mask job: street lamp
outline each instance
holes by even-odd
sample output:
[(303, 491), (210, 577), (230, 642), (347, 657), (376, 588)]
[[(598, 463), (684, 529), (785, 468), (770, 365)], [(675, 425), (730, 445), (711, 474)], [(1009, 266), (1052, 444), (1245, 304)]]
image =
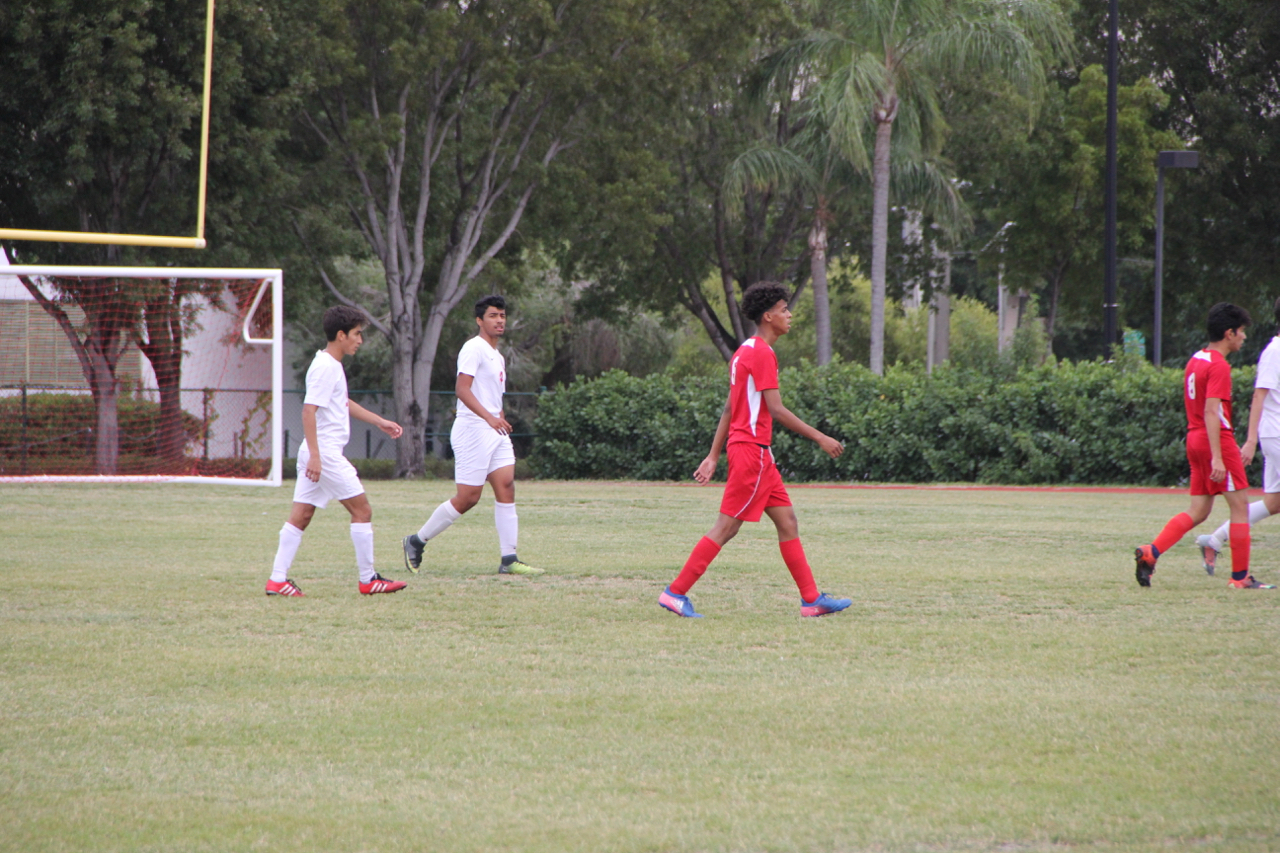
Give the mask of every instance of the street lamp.
[(1199, 164), (1199, 154), (1195, 151), (1160, 151), (1157, 158), (1158, 167), (1156, 197), (1154, 318), (1153, 327), (1153, 363), (1159, 367), (1162, 362), (1163, 281), (1164, 169), (1169, 168), (1197, 168)]

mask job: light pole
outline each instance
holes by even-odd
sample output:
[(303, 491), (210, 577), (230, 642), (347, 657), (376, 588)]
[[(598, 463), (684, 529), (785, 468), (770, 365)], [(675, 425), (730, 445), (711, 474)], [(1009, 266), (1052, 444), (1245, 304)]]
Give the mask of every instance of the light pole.
[(1118, 79), (1118, 0), (1109, 1), (1107, 67), (1107, 106), (1104, 214), (1104, 343), (1103, 358), (1110, 361), (1113, 346), (1117, 343), (1118, 323), (1117, 282), (1117, 255), (1118, 121), (1117, 117)]
[(1160, 151), (1157, 158), (1156, 218), (1155, 233), (1155, 275), (1153, 333), (1153, 363), (1158, 366), (1162, 363), (1163, 280), (1163, 231), (1164, 209), (1164, 169), (1169, 168), (1198, 168), (1199, 154), (1195, 151)]

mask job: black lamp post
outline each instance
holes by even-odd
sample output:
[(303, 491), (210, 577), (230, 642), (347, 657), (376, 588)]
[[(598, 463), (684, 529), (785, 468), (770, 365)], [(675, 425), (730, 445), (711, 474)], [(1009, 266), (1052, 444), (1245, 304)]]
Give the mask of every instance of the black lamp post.
[(1109, 1), (1107, 68), (1107, 112), (1106, 135), (1104, 254), (1104, 359), (1110, 359), (1113, 345), (1117, 342), (1118, 324), (1117, 281), (1117, 183), (1118, 129), (1117, 110), (1118, 76), (1118, 0)]
[(1156, 218), (1155, 231), (1155, 274), (1153, 336), (1153, 363), (1158, 366), (1162, 363), (1163, 281), (1164, 172), (1165, 168), (1198, 168), (1199, 154), (1195, 151), (1160, 151), (1157, 158)]

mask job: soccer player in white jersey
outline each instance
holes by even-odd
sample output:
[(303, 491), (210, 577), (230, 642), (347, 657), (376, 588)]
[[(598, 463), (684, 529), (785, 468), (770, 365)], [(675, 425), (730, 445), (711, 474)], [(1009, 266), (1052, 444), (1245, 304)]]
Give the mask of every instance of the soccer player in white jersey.
[[(1250, 526), (1280, 511), (1280, 336), (1275, 336), (1267, 345), (1259, 358), (1245, 444), (1240, 448), (1245, 465), (1250, 464), (1260, 445), (1263, 453), (1264, 467), (1263, 477), (1264, 499), (1249, 504), (1248, 521)], [(1229, 541), (1229, 520), (1212, 533), (1198, 536), (1196, 540), (1201, 552), (1205, 571), (1211, 575), (1215, 573), (1217, 557)], [(1280, 325), (1280, 299), (1276, 300), (1274, 308), (1276, 320)]]
[(457, 400), (456, 418), (451, 431), (451, 442), (455, 458), (456, 495), (438, 506), (418, 532), (403, 538), (405, 566), (412, 572), (418, 572), (426, 542), (439, 535), (479, 502), (485, 481), (493, 487), (495, 516), (501, 562), (497, 571), (502, 574), (539, 575), (545, 571), (525, 563), (517, 557), (518, 521), (515, 504), (514, 472), (515, 458), (510, 435), (513, 427), (504, 417), (505, 359), (496, 347), (506, 325), (506, 303), (502, 296), (491, 295), (474, 304), (478, 334), (462, 347), (458, 356), (455, 389)]
[(304, 595), (287, 574), (316, 508), (324, 508), (330, 499), (340, 501), (351, 514), (350, 536), (356, 551), (360, 594), (393, 593), (407, 586), (404, 582), (388, 580), (375, 573), (371, 506), (355, 469), (342, 453), (350, 437), (350, 415), (377, 427), (393, 439), (401, 437), (402, 427), (350, 401), (342, 359), (355, 354), (362, 344), (362, 330), (367, 318), (358, 308), (337, 305), (324, 312), (323, 321), (328, 345), (317, 353), (308, 370), (302, 416), (305, 442), (298, 450), (298, 473), (291, 514), (279, 534), (279, 546), (265, 594), (292, 597)]

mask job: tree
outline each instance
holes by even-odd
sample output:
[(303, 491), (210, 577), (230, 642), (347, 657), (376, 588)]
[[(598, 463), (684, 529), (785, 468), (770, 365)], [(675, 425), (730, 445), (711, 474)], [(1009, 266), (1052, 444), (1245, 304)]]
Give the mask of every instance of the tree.
[[(0, 218), (14, 226), (53, 230), (167, 234), (194, 232), (206, 4), (200, 0), (158, 4), (144, 0), (50, 0), (44, 3), (0, 6)], [(8, 250), (25, 262), (115, 264), (180, 263), (186, 266), (236, 263), (263, 247), (278, 247), (278, 229), (258, 227), (274, 214), (272, 194), (284, 178), (275, 161), (276, 146), (286, 137), (280, 117), (296, 98), (300, 86), (287, 70), (295, 55), (279, 24), (292, 0), (278, 0), (269, 7), (233, 0), (220, 4), (215, 46), (207, 237), (215, 249), (205, 254), (86, 244), (28, 243)], [(178, 306), (184, 293), (166, 292), (162, 282), (54, 279), (54, 294), (44, 295), (30, 282), (26, 287), (64, 331), (77, 352), (97, 406), (98, 471), (112, 473), (117, 455), (115, 365), (125, 348), (136, 339), (160, 378), (164, 454), (181, 453), (182, 433), (177, 392), (183, 322)], [(75, 303), (87, 316), (83, 340), (63, 308)], [(216, 300), (222, 282), (201, 285)]]
[[(783, 144), (767, 138), (735, 159), (729, 168), (727, 192), (733, 211), (741, 201), (745, 189), (788, 191), (798, 186), (809, 205), (808, 255), (814, 302), (816, 361), (820, 366), (831, 362), (833, 346), (827, 269), (829, 258), (829, 228), (839, 217), (852, 218), (851, 201), (867, 184), (867, 162), (861, 145), (849, 145), (842, 135), (832, 131), (812, 67), (790, 65), (802, 54), (785, 47), (761, 63), (761, 83), (748, 88), (748, 97), (755, 107), (768, 109), (775, 100), (786, 105), (775, 110), (779, 114), (790, 112), (797, 116), (794, 135)], [(897, 196), (921, 212), (930, 214), (954, 233), (966, 226), (966, 215), (954, 183), (945, 175), (937, 161), (899, 145), (891, 158), (891, 177)]]
[[(60, 277), (49, 280), (53, 294), (46, 294), (38, 282), (26, 275), (19, 278), (31, 295), (58, 324), (71, 344), (89, 385), (95, 406), (95, 472), (104, 475), (116, 474), (119, 453), (118, 414), (119, 385), (115, 377), (120, 357), (132, 342), (131, 331), (137, 319), (136, 307), (132, 302), (127, 281), (115, 278), (83, 279)], [(74, 304), (85, 313), (83, 338), (64, 308), (64, 304)]]
[[(785, 149), (798, 130), (792, 119), (792, 97), (771, 100), (769, 110), (760, 110), (742, 95), (758, 58), (799, 31), (783, 3), (707, 3), (699, 6), (699, 18), (709, 16), (714, 25), (702, 32), (688, 34), (690, 56), (708, 58), (689, 67), (682, 76), (659, 88), (651, 125), (649, 146), (661, 154), (672, 177), (655, 209), (660, 217), (651, 253), (636, 256), (618, 275), (606, 278), (588, 292), (665, 314), (683, 309), (696, 318), (719, 355), (727, 361), (753, 327), (740, 311), (739, 293), (755, 281), (770, 279), (805, 284), (807, 211), (805, 189), (796, 182), (748, 177), (752, 167), (770, 169), (769, 157)], [(751, 168), (733, 167), (750, 161)]]
[(335, 299), (356, 304), (333, 277), (327, 258), (351, 226), (384, 270), (390, 311), (370, 320), (391, 342), (391, 385), (405, 436), (398, 444), (398, 474), (422, 473), (431, 376), (445, 320), (496, 258), (510, 250), (537, 195), (548, 190), (558, 167), (595, 129), (612, 122), (615, 144), (641, 144), (617, 132), (632, 115), (628, 101), (645, 81), (672, 70), (679, 29), (696, 17), (688, 6), (667, 0), (612, 0), (582, 4), (521, 0), (423, 3), (412, 0), (342, 3), (335, 0), (319, 7), (310, 43), (318, 87), (302, 114), (309, 162), (307, 203), (298, 205), (294, 226)]
[[(1012, 280), (1043, 293), (1047, 332), (1051, 342), (1064, 306), (1077, 314), (1095, 309), (1101, 301), (1100, 274), (1103, 228), (1098, 212), (1102, 204), (1106, 117), (1106, 78), (1102, 67), (1092, 65), (1081, 72), (1078, 84), (1047, 102), (1039, 123), (1029, 138), (1007, 151), (1007, 188), (996, 207), (996, 219), (1016, 223), (1011, 227), (1004, 257)], [(1133, 85), (1118, 88), (1119, 214), (1119, 246), (1126, 253), (1147, 255), (1149, 231), (1154, 220), (1155, 161), (1158, 150), (1182, 147), (1177, 137), (1152, 125), (1167, 100), (1151, 81), (1140, 79)]]
[[(1152, 80), (1169, 99), (1153, 122), (1201, 153), (1200, 168), (1167, 176), (1165, 281), (1178, 284), (1166, 289), (1165, 320), (1167, 353), (1186, 352), (1203, 344), (1203, 314), (1209, 304), (1225, 299), (1256, 309), (1255, 317), (1269, 315), (1280, 281), (1280, 208), (1274, 201), (1280, 194), (1280, 16), (1280, 5), (1264, 0), (1127, 0), (1120, 4), (1120, 28), (1127, 35), (1120, 53), (1122, 81)], [(1099, 62), (1105, 49), (1105, 10), (1096, 4), (1082, 4), (1076, 19), (1085, 60)], [(1145, 327), (1149, 314), (1136, 313), (1125, 318), (1130, 325)], [(1245, 346), (1261, 346), (1267, 338), (1259, 334)]]
[(1043, 57), (1065, 57), (1070, 51), (1066, 25), (1057, 6), (1041, 0), (831, 0), (823, 5), (824, 25), (790, 47), (789, 65), (814, 68), (821, 87), (820, 98), (833, 131), (848, 152), (865, 151), (868, 133), (872, 138), (871, 370), (883, 373), (885, 292), (891, 167), (895, 126), (904, 147), (926, 157), (940, 148), (944, 122), (939, 106), (939, 91), (948, 78), (970, 74), (996, 73), (1033, 95), (1043, 87)]

